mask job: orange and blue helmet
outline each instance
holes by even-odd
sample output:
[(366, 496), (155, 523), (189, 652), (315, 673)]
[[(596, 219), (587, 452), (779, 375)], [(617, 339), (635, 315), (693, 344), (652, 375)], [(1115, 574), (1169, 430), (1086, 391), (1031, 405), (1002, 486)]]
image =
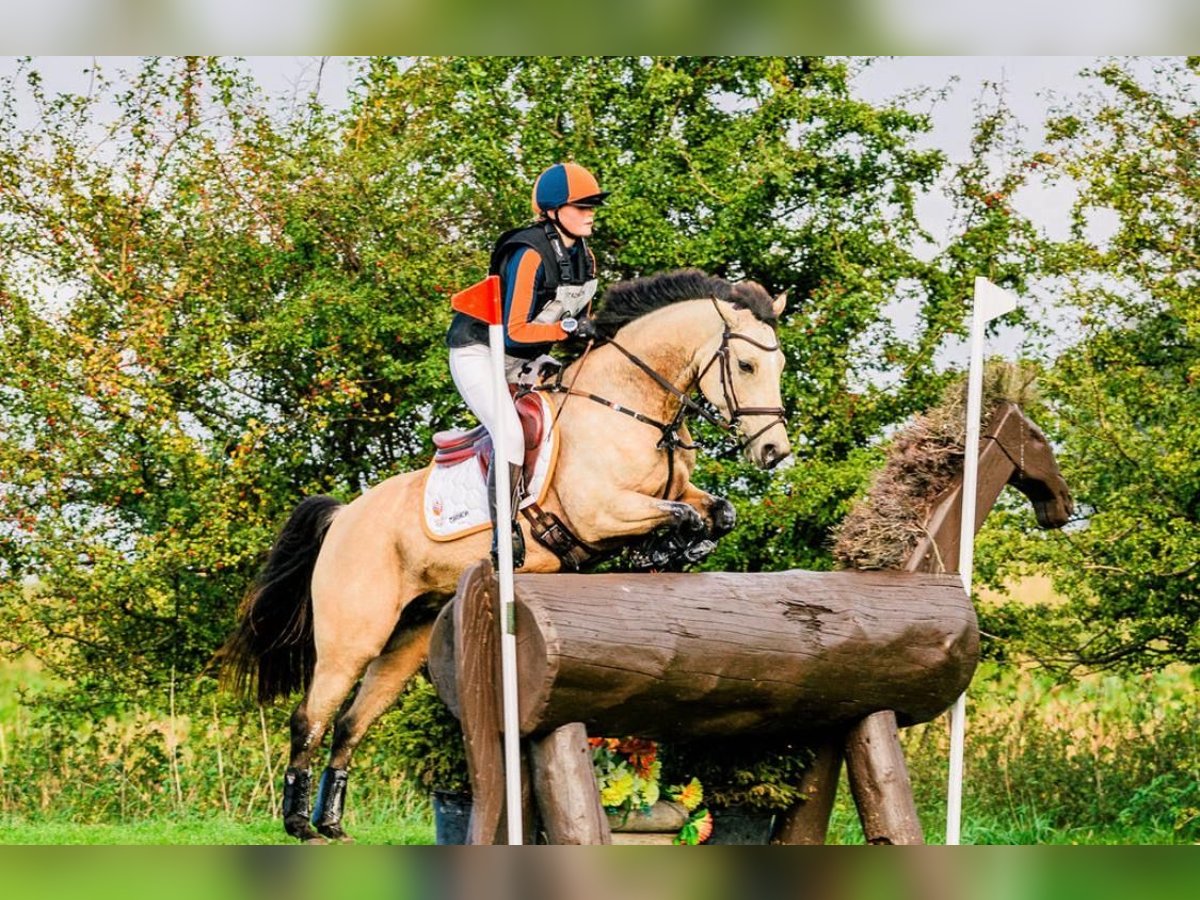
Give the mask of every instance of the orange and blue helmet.
[(595, 207), (602, 205), (609, 192), (603, 192), (594, 176), (586, 169), (577, 164), (568, 162), (553, 165), (540, 174), (534, 184), (531, 201), (533, 212), (538, 215), (568, 205)]

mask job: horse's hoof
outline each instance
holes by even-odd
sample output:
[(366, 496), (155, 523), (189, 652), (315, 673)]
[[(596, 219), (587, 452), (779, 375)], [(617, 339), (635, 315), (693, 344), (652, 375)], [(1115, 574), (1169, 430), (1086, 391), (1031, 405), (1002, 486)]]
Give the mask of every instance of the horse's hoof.
[(709, 510), (712, 523), (711, 536), (715, 538), (722, 536), (732, 531), (736, 523), (736, 511), (732, 504), (723, 498), (715, 496)]
[(318, 824), (318, 829), (321, 835), (330, 841), (340, 843), (353, 843), (353, 839), (342, 829), (340, 825), (323, 826)]
[(670, 513), (681, 533), (698, 533), (706, 530), (704, 519), (696, 509), (687, 503), (676, 501), (663, 501), (662, 506)]
[(306, 817), (302, 818), (297, 817), (293, 819), (287, 819), (284, 823), (287, 834), (294, 838), (306, 843), (321, 839), (320, 836), (314, 829)]

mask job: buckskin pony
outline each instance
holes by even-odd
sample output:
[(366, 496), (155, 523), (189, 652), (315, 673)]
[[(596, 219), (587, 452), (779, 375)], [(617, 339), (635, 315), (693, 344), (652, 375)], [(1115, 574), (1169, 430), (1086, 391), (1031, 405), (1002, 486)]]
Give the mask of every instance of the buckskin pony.
[[(618, 283), (606, 293), (597, 321), (602, 339), (545, 389), (558, 428), (558, 459), (540, 505), (545, 515), (557, 518), (563, 538), (558, 554), (532, 538), (529, 521), (524, 522), (529, 552), (521, 572), (556, 572), (669, 525), (690, 539), (714, 540), (734, 526), (733, 506), (690, 483), (696, 455), (685, 420), (696, 414), (740, 432), (748, 459), (767, 469), (791, 454), (779, 390), (784, 360), (774, 328), (787, 296), (772, 297), (755, 282), (733, 284), (692, 269)], [(283, 815), (286, 831), (300, 840), (345, 839), (341, 822), (351, 756), (367, 730), (390, 706), (426, 657), (435, 612), (452, 596), (463, 570), (489, 553), (490, 528), (451, 541), (431, 539), (421, 521), (428, 469), (392, 476), (345, 506), (326, 496), (304, 499), (286, 523), (242, 606), (238, 628), (219, 653), (227, 682), (247, 691), (254, 685), (262, 704), (302, 689), (306, 693), (290, 718), (291, 750), (284, 786)], [(335, 718), (331, 753), (313, 806), (311, 764)], [(362, 682), (347, 710), (337, 713), (360, 678)]]

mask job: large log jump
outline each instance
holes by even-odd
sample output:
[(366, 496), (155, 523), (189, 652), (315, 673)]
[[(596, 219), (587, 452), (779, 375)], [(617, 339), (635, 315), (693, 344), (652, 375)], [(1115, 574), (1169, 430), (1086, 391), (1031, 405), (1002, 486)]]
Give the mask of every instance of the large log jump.
[[(518, 575), (515, 580), (521, 732), (525, 736), (543, 734), (570, 722), (582, 722), (591, 734), (634, 734), (659, 741), (760, 734), (812, 735), (849, 724), (881, 709), (895, 710), (902, 725), (928, 721), (941, 713), (967, 686), (979, 655), (976, 616), (957, 576), (918, 573), (789, 571), (753, 574), (567, 575)], [(453, 666), (453, 645), (442, 638), (430, 662), (436, 682), (446, 684)], [(481, 564), (465, 574), (459, 596), (491, 589), (491, 567)]]
[[(664, 740), (770, 735), (806, 740), (818, 751), (804, 783), (809, 799), (778, 818), (774, 840), (783, 843), (823, 842), (843, 756), (866, 838), (870, 843), (921, 843), (922, 837), (896, 729), (936, 718), (967, 688), (979, 657), (979, 634), (974, 610), (954, 569), (959, 485), (950, 485), (929, 508), (924, 534), (901, 567), (880, 571), (607, 575), (518, 575), (515, 580), (520, 730), (529, 741), (532, 789), (551, 843), (609, 843), (609, 829), (595, 791), (586, 736), (630, 734)], [(469, 570), (434, 628), (429, 668), (439, 692), (463, 722), (473, 795), (471, 843), (493, 843), (500, 827), (503, 792), (499, 713), (498, 592), (489, 562)], [(1071, 503), (1055, 466), (1038, 471), (1049, 451), (1035, 426), (1011, 403), (995, 413), (981, 443), (980, 524), (1006, 482), (1029, 495), (1044, 526), (1062, 525)]]

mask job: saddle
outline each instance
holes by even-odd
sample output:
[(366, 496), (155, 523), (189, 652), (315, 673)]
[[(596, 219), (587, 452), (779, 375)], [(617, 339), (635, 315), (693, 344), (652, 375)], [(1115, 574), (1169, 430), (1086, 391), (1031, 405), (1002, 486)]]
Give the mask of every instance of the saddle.
[[(493, 456), (493, 442), (485, 427), (481, 425), (469, 430), (454, 429), (435, 433), (432, 439), (435, 447), (434, 465), (438, 467), (450, 467), (472, 457), (477, 458), (486, 481)], [(540, 397), (533, 393), (524, 393), (515, 397), (515, 405), (523, 431), (525, 451), (523, 466), (526, 485), (531, 483), (544, 433), (543, 405)], [(516, 388), (510, 385), (510, 393), (516, 393)]]

